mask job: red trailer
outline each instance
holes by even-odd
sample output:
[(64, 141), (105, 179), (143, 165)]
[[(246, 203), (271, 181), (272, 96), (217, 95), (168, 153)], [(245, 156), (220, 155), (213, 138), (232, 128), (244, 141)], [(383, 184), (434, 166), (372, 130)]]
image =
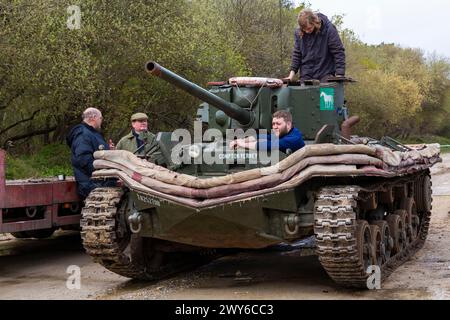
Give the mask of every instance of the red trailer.
[(22, 180), (6, 180), (5, 174), (6, 168), (6, 154), (4, 150), (0, 150), (0, 233), (9, 233), (18, 238), (45, 238), (51, 236), (55, 230), (59, 228), (68, 229), (78, 229), (81, 216), (81, 203), (76, 191), (76, 183), (73, 177), (62, 177)]

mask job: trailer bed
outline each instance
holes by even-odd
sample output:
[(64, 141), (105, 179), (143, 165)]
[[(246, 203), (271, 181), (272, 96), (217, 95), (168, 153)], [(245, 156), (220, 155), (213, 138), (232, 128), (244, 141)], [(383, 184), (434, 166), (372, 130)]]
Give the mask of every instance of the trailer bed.
[(76, 183), (73, 177), (69, 177), (65, 178), (61, 181), (57, 178), (30, 179), (24, 180), (5, 180), (6, 165), (5, 160), (5, 151), (0, 150), (0, 233), (10, 233), (39, 230), (44, 229), (55, 229), (66, 226), (78, 226), (81, 215), (81, 204), (76, 189)]

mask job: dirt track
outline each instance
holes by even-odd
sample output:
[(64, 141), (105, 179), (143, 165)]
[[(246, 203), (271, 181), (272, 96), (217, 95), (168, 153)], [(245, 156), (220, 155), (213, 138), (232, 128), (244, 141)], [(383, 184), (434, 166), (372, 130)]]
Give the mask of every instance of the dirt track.
[[(321, 267), (316, 257), (289, 257), (276, 253), (265, 253), (257, 255), (241, 254), (220, 259), (206, 266), (171, 279), (152, 283), (141, 283), (118, 276), (93, 263), (83, 251), (78, 233), (60, 233), (52, 239), (44, 240), (13, 240), (0, 234), (0, 299), (450, 299), (450, 154), (445, 154), (443, 163), (433, 167), (433, 187), (434, 197), (432, 222), (428, 239), (423, 249), (394, 273), (383, 285), (382, 290), (370, 291), (357, 291), (340, 289), (329, 279)], [(67, 290), (66, 281), (69, 275), (66, 271), (71, 264), (81, 267), (81, 289)]]

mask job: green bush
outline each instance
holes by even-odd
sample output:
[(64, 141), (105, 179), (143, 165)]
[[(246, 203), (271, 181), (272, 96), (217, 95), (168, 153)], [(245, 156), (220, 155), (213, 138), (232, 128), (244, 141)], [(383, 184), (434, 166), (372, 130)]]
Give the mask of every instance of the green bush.
[(402, 139), (401, 142), (405, 144), (423, 144), (423, 143), (427, 144), (438, 143), (441, 145), (441, 149), (441, 153), (448, 153), (450, 152), (450, 148), (448, 147), (442, 147), (442, 146), (446, 146), (450, 145), (450, 138), (446, 137), (430, 135), (426, 135), (422, 136), (413, 136), (407, 139)]
[(70, 150), (66, 145), (60, 144), (53, 144), (42, 147), (36, 154), (26, 156), (16, 156), (8, 155), (6, 165), (6, 179), (20, 179), (46, 177), (53, 177), (62, 174), (69, 176), (73, 175), (73, 172), (70, 161)]
[(450, 138), (446, 137), (430, 135), (424, 135), (422, 136), (412, 136), (407, 139), (401, 139), (402, 143), (409, 144), (420, 144), (424, 143), (427, 144), (438, 143), (442, 145), (450, 145)]
[(13, 156), (8, 155), (6, 159), (6, 179), (10, 180), (13, 179), (19, 179), (30, 178), (40, 176), (36, 169), (31, 166), (29, 160), (25, 159), (17, 158), (11, 157)]

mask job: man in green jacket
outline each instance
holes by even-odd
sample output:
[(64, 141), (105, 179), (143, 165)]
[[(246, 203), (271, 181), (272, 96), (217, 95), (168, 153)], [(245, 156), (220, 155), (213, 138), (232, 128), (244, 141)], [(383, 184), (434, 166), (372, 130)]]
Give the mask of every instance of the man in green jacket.
[(144, 113), (136, 113), (131, 116), (131, 124), (132, 128), (129, 134), (121, 138), (116, 147), (117, 150), (127, 150), (139, 156), (145, 156), (147, 160), (158, 165), (164, 165), (165, 161), (160, 149), (159, 143), (156, 140), (155, 135), (148, 131), (148, 116)]

